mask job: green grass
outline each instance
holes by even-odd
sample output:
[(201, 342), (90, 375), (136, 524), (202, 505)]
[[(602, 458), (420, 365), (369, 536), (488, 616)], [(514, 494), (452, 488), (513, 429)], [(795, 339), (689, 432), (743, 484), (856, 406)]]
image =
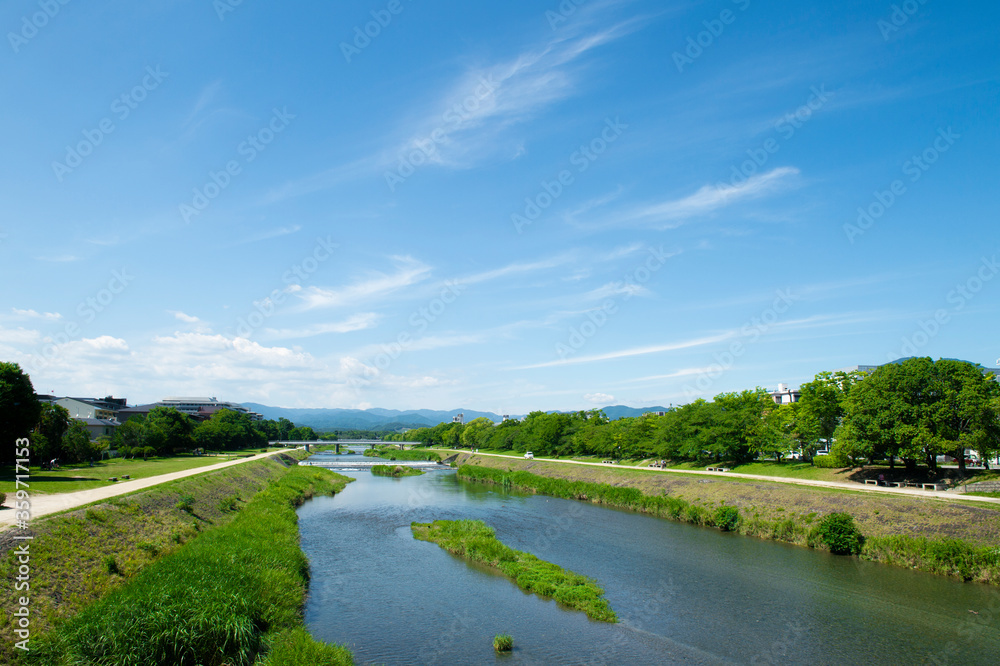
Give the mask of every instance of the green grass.
[[(287, 660), (299, 655), (318, 654), (330, 659), (335, 652), (314, 643), (301, 631), (301, 609), (308, 579), (308, 563), (298, 544), (296, 506), (314, 493), (330, 493), (342, 489), (349, 479), (320, 468), (294, 467), (252, 499), (228, 525), (207, 531), (183, 547), (142, 570), (129, 581), (45, 636), (35, 638), (25, 663), (64, 666), (75, 664), (203, 664), (207, 666), (251, 666), (271, 649), (280, 660), (266, 663), (304, 663)], [(338, 660), (317, 663), (352, 663), (344, 652)]]
[(402, 450), (392, 447), (380, 447), (376, 449), (368, 449), (363, 452), (363, 455), (371, 457), (382, 457), (390, 460), (411, 461), (421, 461), (425, 460), (434, 461), (442, 460), (439, 452), (428, 449), (416, 449)]
[[(162, 458), (152, 458), (148, 460), (119, 458), (96, 462), (90, 468), (86, 463), (67, 465), (52, 471), (43, 470), (37, 466), (30, 467), (30, 487), (33, 494), (52, 494), (72, 492), (113, 485), (108, 479), (116, 476), (120, 483), (123, 476), (128, 475), (134, 480), (207, 466), (261, 453), (261, 448), (229, 452), (223, 455), (208, 455), (202, 456), (184, 455)], [(15, 489), (15, 467), (3, 465), (0, 470), (0, 492), (12, 493)]]
[(968, 492), (963, 494), (967, 495), (987, 497), (1000, 498), (1000, 492)]
[[(244, 505), (240, 502), (231, 508), (227, 498), (252, 496), (281, 475), (302, 451), (281, 455), (282, 461), (270, 458), (169, 482), (104, 501), (40, 518), (33, 522), (31, 599), (32, 611), (32, 637), (39, 636), (121, 585), (158, 559), (173, 552), (205, 531), (229, 523)], [(13, 636), (9, 615), (0, 607), (0, 663), (9, 663)], [(0, 541), (0, 579), (13, 580), (17, 567), (11, 543)], [(176, 506), (190, 498), (191, 514)]]
[(423, 475), (425, 472), (415, 468), (398, 465), (394, 466), (390, 465), (374, 465), (371, 469), (372, 474), (378, 476), (383, 476), (399, 478), (399, 477)]
[(432, 523), (411, 523), (411, 529), (416, 539), (433, 542), (452, 553), (497, 569), (518, 584), (521, 588), (544, 597), (549, 597), (569, 607), (583, 611), (592, 619), (608, 622), (617, 622), (617, 616), (603, 597), (603, 591), (593, 580), (544, 561), (529, 553), (512, 549), (496, 539), (494, 530), (480, 520), (439, 520)]
[(494, 637), (493, 644), (495, 651), (500, 652), (509, 652), (513, 650), (513, 637), (507, 634), (498, 634)]

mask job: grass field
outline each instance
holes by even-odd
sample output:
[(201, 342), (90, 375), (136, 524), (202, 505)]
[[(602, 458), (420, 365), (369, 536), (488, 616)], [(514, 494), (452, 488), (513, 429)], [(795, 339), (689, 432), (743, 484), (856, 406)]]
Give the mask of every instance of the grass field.
[[(224, 454), (199, 456), (185, 455), (163, 458), (151, 458), (147, 460), (118, 458), (97, 462), (91, 467), (87, 463), (67, 465), (52, 471), (44, 471), (38, 466), (30, 467), (30, 488), (33, 494), (54, 494), (72, 492), (113, 485), (108, 479), (114, 477), (121, 478), (127, 475), (134, 480), (212, 465), (247, 456), (261, 453), (262, 449), (257, 448), (228, 452)], [(0, 492), (12, 493), (15, 489), (15, 467), (3, 465), (0, 469)], [(269, 451), (279, 450), (273, 447)]]

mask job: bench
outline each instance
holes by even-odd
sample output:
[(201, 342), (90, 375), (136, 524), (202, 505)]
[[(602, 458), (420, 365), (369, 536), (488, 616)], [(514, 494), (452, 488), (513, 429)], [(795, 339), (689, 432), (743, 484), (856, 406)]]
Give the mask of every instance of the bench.
[(130, 480), (130, 475), (122, 475), (121, 479), (124, 480)]
[(108, 481), (113, 483), (118, 481), (118, 478), (116, 477), (112, 477), (108, 479)]
[(878, 481), (874, 479), (866, 479), (865, 482), (866, 485), (879, 485)]
[(924, 483), (922, 485), (924, 490), (932, 490), (936, 491), (941, 490), (945, 490), (947, 486), (945, 483)]
[(731, 471), (731, 469), (722, 467), (723, 468), (717, 468), (717, 471), (722, 472), (727, 472)]

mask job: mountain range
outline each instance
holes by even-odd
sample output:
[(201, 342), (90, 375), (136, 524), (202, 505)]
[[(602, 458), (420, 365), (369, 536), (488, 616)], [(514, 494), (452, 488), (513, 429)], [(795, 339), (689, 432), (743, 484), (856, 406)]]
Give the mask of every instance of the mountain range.
[[(431, 427), (442, 422), (450, 422), (457, 414), (462, 413), (466, 423), (476, 418), (485, 417), (495, 422), (501, 422), (502, 416), (494, 413), (463, 409), (443, 410), (422, 409), (405, 411), (379, 408), (366, 409), (284, 408), (249, 402), (242, 404), (249, 409), (271, 419), (287, 418), (298, 426), (308, 426), (318, 430), (351, 429), (376, 430), (399, 430), (405, 428)], [(650, 411), (667, 411), (664, 407), (633, 408), (622, 405), (601, 408), (610, 420), (615, 420), (624, 417), (634, 417)]]

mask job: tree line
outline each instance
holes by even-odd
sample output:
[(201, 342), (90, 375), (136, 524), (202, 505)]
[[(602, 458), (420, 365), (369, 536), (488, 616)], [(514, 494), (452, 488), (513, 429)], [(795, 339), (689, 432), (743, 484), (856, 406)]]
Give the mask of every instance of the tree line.
[(167, 456), (195, 450), (220, 451), (265, 447), (269, 441), (316, 441), (320, 436), (309, 426), (298, 427), (288, 419), (254, 421), (248, 414), (231, 410), (220, 410), (204, 421), (198, 421), (172, 407), (154, 407), (147, 416), (137, 415), (117, 427), (112, 437), (102, 436), (93, 441), (83, 421), (71, 419), (67, 410), (58, 404), (38, 401), (28, 375), (15, 363), (0, 362), (0, 456), (0, 464), (14, 464), (15, 440), (27, 437), (31, 440), (32, 462), (45, 462), (55, 459), (65, 462), (86, 462), (100, 459), (110, 449), (125, 457)]
[(781, 459), (794, 453), (811, 460), (819, 449), (832, 445), (834, 460), (845, 466), (863, 461), (899, 461), (910, 468), (922, 463), (935, 469), (938, 455), (953, 455), (964, 470), (965, 449), (973, 449), (984, 461), (1000, 452), (1000, 384), (979, 365), (946, 359), (914, 358), (880, 367), (872, 372), (823, 372), (801, 386), (799, 402), (778, 405), (763, 388), (718, 394), (712, 401), (700, 399), (659, 416), (650, 414), (611, 421), (599, 410), (559, 413), (532, 412), (522, 419), (510, 419), (498, 424), (481, 417), (466, 424), (446, 423), (385, 437), (390, 441), (407, 441), (460, 448), (531, 451), (538, 455), (591, 456), (618, 459), (657, 459), (743, 463), (758, 459)]

